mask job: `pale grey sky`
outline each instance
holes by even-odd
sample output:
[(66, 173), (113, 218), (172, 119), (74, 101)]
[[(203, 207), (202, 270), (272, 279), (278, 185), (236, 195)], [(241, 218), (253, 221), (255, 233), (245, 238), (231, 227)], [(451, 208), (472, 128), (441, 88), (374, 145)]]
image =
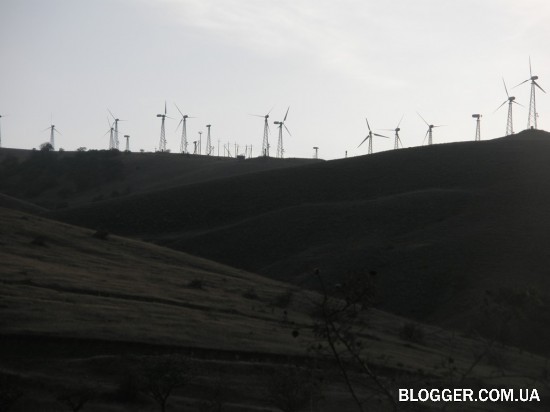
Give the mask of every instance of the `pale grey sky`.
[[(279, 120), (290, 105), (287, 124), (293, 136), (285, 136), (285, 157), (312, 157), (314, 146), (319, 146), (319, 156), (327, 159), (366, 154), (367, 144), (356, 149), (367, 133), (365, 115), (374, 129), (394, 128), (403, 114), (401, 137), (405, 147), (421, 145), (427, 128), (415, 112), (419, 112), (431, 123), (449, 125), (434, 131), (434, 143), (473, 140), (475, 123), (470, 114), (482, 112), (482, 139), (504, 136), (506, 121), (506, 107), (492, 113), (506, 98), (501, 77), (505, 78), (510, 91), (526, 108), (515, 106), (515, 131), (526, 128), (529, 85), (511, 88), (529, 77), (529, 55), (540, 85), (550, 93), (550, 3), (546, 0), (415, 0), (372, 1), (284, 0), (277, 1), (249, 0), (0, 0), (0, 111), (3, 147), (32, 148), (49, 139), (50, 115), (61, 134), (56, 140), (57, 146), (70, 150), (83, 146), (90, 148), (108, 148), (107, 108), (126, 122), (120, 124), (120, 134), (130, 134), (132, 150), (154, 150), (159, 143), (160, 121), (156, 116), (168, 102), (168, 115), (178, 118), (174, 102), (189, 115), (188, 132), (190, 142), (211, 123), (213, 141), (236, 142), (243, 146), (253, 144), (254, 156), (260, 153), (264, 121), (248, 114), (264, 114), (273, 107), (270, 121)], [(540, 129), (550, 128), (550, 95), (537, 94)], [(180, 134), (175, 132), (177, 120), (167, 121), (166, 136), (170, 150), (178, 151)], [(393, 149), (392, 139), (374, 140), (374, 151)], [(275, 154), (277, 131), (271, 123), (271, 155)]]

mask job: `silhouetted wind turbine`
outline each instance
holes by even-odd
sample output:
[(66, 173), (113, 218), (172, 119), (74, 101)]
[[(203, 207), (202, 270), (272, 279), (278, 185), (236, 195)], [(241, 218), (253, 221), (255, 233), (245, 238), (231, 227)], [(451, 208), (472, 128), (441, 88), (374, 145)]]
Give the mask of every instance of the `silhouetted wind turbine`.
[(513, 103), (517, 104), (521, 106), (522, 105), (515, 101), (516, 98), (514, 96), (510, 96), (507, 89), (504, 79), (503, 78), (503, 83), (507, 97), (507, 100), (504, 101), (495, 111), (495, 112), (499, 110), (504, 104), (508, 103), (508, 113), (507, 118), (506, 135), (510, 135), (514, 133), (513, 128)]
[(175, 105), (182, 117), (179, 122), (177, 127), (176, 132), (180, 125), (182, 125), (182, 133), (180, 147), (180, 152), (183, 153), (188, 153), (187, 146), (188, 146), (187, 137), (186, 122), (188, 118), (195, 118), (187, 115), (184, 115), (176, 104)]
[(116, 146), (114, 140), (114, 129), (113, 125), (110, 121), (108, 117), (107, 118), (109, 129), (104, 135), (110, 134), (109, 145), (109, 150), (112, 150), (116, 148)]
[(164, 114), (157, 114), (156, 117), (160, 117), (162, 119), (161, 122), (161, 128), (159, 146), (159, 151), (161, 152), (165, 152), (166, 150), (165, 126), (165, 119), (167, 118), (172, 119), (167, 115), (167, 111), (166, 100), (165, 103), (165, 109)]
[(53, 149), (55, 149), (55, 133), (62, 135), (55, 127), (55, 125), (51, 124), (51, 126), (45, 129), (43, 131), (50, 130), (50, 143)]
[(537, 86), (542, 92), (546, 93), (545, 91), (536, 81), (539, 77), (532, 74), (531, 61), (529, 56), (530, 78), (520, 83), (516, 87), (529, 81), (531, 81), (531, 91), (530, 98), (528, 123), (527, 128), (532, 128), (537, 129), (537, 120), (538, 114), (536, 111), (536, 106), (535, 91)]
[(476, 120), (476, 126), (475, 141), (479, 141), (481, 140), (480, 133), (480, 120), (482, 116), (481, 114), (472, 114), (472, 118), (475, 118)]
[(6, 116), (4, 115), (5, 116), (1, 115), (0, 116), (0, 149), (2, 146), (2, 141), (1, 126), (1, 118)]
[(370, 125), (367, 118), (366, 119), (365, 117), (369, 132), (368, 134), (363, 141), (359, 144), (358, 148), (367, 140), (369, 141), (368, 150), (368, 154), (372, 154), (373, 152), (372, 142), (373, 140), (373, 136), (381, 137), (386, 138), (390, 138), (387, 136), (375, 133), (373, 133), (370, 127)]
[(278, 125), (279, 130), (278, 139), (277, 152), (276, 157), (279, 158), (283, 158), (284, 154), (283, 141), (283, 133), (282, 128), (284, 127), (290, 136), (292, 135), (291, 134), (289, 130), (284, 123), (286, 120), (288, 115), (289, 109), (289, 107), (288, 107), (285, 115), (283, 120), (281, 121), (275, 121), (274, 124)]
[(119, 149), (118, 127), (118, 122), (121, 121), (126, 121), (115, 117), (112, 112), (108, 109), (109, 114), (113, 117), (114, 123), (114, 134), (113, 139), (114, 147), (110, 147), (110, 149)]
[(273, 108), (265, 115), (253, 115), (251, 116), (259, 117), (263, 117), (264, 119), (263, 144), (262, 142), (262, 155), (267, 157), (268, 155), (269, 157), (269, 126), (268, 121), (269, 115), (273, 109)]
[(433, 128), (441, 127), (445, 125), (437, 125), (429, 124), (417, 111), (417, 113), (421, 119), (425, 122), (428, 127), (428, 129), (424, 138), (423, 143), (424, 144), (425, 139), (426, 141), (426, 135), (428, 138), (428, 145), (432, 145), (433, 141), (433, 131), (432, 133)]
[(209, 156), (211, 155), (212, 148), (211, 143), (211, 124), (207, 124), (209, 125), (206, 125), (207, 129), (207, 142), (206, 155)]
[(394, 145), (394, 149), (398, 149), (400, 144), (401, 144), (401, 147), (403, 147), (402, 143), (400, 139), (399, 132), (401, 130), (400, 127), (401, 122), (404, 116), (405, 115), (403, 115), (395, 129), (383, 129), (381, 130), (390, 131), (394, 131), (395, 133)]

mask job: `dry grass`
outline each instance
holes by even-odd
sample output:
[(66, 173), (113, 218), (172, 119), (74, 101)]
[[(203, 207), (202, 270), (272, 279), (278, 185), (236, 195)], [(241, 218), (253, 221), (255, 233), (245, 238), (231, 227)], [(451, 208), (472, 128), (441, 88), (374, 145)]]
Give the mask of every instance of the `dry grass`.
[[(316, 294), (295, 289), (283, 308), (279, 302), (289, 291), (289, 285), (169, 249), (115, 236), (109, 236), (104, 240), (93, 237), (93, 231), (51, 221), (12, 210), (0, 209), (0, 260), (2, 264), (0, 283), (0, 327), (2, 331), (0, 368), (25, 378), (28, 385), (26, 398), (18, 410), (45, 410), (56, 407), (50, 393), (69, 387), (91, 385), (100, 395), (90, 410), (121, 410), (125, 407), (108, 397), (116, 388), (122, 355), (180, 351), (195, 353), (202, 371), (211, 371), (199, 378), (193, 390), (175, 393), (173, 406), (187, 407), (208, 394), (217, 376), (225, 382), (230, 403), (239, 411), (271, 407), (265, 399), (267, 379), (277, 364), (289, 358), (304, 357), (312, 338), (310, 328)], [(433, 380), (449, 378), (448, 365), (443, 361), (451, 356), (460, 371), (469, 367), (476, 352), (483, 351), (483, 341), (462, 337), (428, 325), (421, 325), (424, 335), (422, 342), (412, 344), (399, 337), (401, 327), (408, 320), (379, 311), (372, 311), (368, 320), (368, 333), (361, 336), (368, 346), (369, 359), (387, 376), (402, 382), (419, 382), (420, 376)], [(540, 372), (541, 358), (509, 348), (499, 348), (499, 359), (506, 358), (505, 368), (492, 361), (479, 363), (472, 376), (494, 384), (523, 385)], [(337, 374), (329, 374), (327, 384), (325, 406), (339, 404), (344, 411), (353, 408)], [(142, 398), (133, 410), (150, 410), (150, 405)], [(202, 288), (188, 287), (196, 279), (201, 279)], [(33, 244), (33, 240), (41, 236), (42, 245)], [(293, 330), (300, 330), (299, 337), (292, 337)], [(252, 290), (255, 299), (245, 298)]]

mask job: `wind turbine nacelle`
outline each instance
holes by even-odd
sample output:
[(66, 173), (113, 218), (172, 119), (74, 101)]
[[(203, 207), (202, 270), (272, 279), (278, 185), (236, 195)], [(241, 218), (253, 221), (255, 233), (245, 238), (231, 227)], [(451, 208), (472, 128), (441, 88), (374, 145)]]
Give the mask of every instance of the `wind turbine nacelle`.
[(163, 117), (163, 115), (161, 114), (157, 114), (156, 117)]
[(511, 102), (515, 100), (515, 98), (516, 97), (512, 96), (510, 97), (509, 98), (510, 103)]
[(473, 114), (472, 117), (478, 119), (482, 116), (479, 114)]
[(283, 123), (279, 121), (278, 121), (274, 121), (274, 124), (278, 124), (279, 125)]
[(538, 80), (539, 77), (537, 76), (533, 76), (532, 75), (531, 80), (536, 81), (534, 80)]
[(395, 132), (399, 132), (401, 129), (400, 128), (396, 128), (395, 131)]

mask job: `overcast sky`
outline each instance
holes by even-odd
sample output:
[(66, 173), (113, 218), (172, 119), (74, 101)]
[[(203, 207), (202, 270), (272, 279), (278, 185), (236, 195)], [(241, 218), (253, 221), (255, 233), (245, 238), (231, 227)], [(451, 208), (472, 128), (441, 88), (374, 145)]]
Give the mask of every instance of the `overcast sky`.
[[(34, 148), (49, 139), (50, 116), (60, 132), (55, 145), (71, 151), (81, 146), (99, 149), (109, 147), (107, 108), (126, 122), (120, 124), (120, 133), (131, 135), (131, 149), (151, 151), (159, 146), (160, 118), (166, 100), (170, 117), (166, 127), (167, 148), (179, 151), (180, 132), (176, 132), (178, 114), (173, 103), (194, 118), (187, 121), (190, 142), (211, 123), (213, 144), (219, 141), (253, 146), (253, 155), (260, 155), (263, 132), (263, 119), (248, 114), (265, 114), (271, 109), (271, 155), (275, 155), (277, 131), (272, 121), (281, 119), (289, 105), (290, 110), (286, 124), (292, 135), (284, 137), (286, 157), (311, 157), (316, 145), (322, 158), (329, 159), (366, 154), (368, 145), (357, 147), (367, 134), (365, 116), (377, 133), (396, 127), (403, 114), (401, 137), (405, 147), (421, 145), (427, 128), (415, 112), (419, 111), (429, 123), (448, 125), (434, 130), (434, 144), (474, 139), (474, 113), (482, 113), (482, 140), (503, 136), (506, 128), (506, 106), (493, 113), (506, 98), (501, 77), (523, 107), (515, 106), (514, 125), (517, 132), (527, 127), (530, 85), (511, 88), (529, 77), (529, 55), (540, 85), (550, 93), (550, 2), (546, 0), (342, 0), (338, 1), (318, 0), (0, 0), (0, 112), (3, 147)], [(550, 95), (536, 94), (540, 129), (550, 129)], [(393, 139), (376, 139), (374, 151), (393, 149)]]

